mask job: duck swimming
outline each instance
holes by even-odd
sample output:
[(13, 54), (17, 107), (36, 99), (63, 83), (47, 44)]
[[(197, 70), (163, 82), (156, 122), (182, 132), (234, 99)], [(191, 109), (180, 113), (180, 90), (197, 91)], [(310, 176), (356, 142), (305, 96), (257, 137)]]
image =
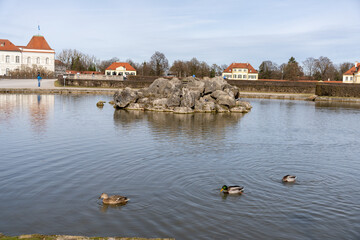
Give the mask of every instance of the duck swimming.
[(244, 187), (240, 186), (231, 186), (223, 185), (221, 190), (220, 191), (220, 192), (224, 192), (226, 194), (239, 194), (243, 193), (244, 189)]
[(286, 182), (291, 183), (295, 182), (296, 178), (296, 176), (290, 175), (286, 175), (282, 178), (282, 182)]
[(117, 195), (108, 196), (108, 194), (104, 193), (103, 192), (99, 198), (100, 199), (102, 199), (103, 204), (115, 205), (118, 204), (125, 204), (131, 199), (127, 199), (129, 198), (123, 196)]

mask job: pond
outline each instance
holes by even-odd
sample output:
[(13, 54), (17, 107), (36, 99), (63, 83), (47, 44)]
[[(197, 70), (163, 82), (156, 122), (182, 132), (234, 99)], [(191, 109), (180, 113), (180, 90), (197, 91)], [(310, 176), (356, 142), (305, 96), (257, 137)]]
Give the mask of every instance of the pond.
[[(0, 96), (0, 231), (8, 236), (33, 233), (96, 236), (151, 237), (172, 237), (182, 239), (360, 239), (360, 157), (360, 105), (277, 100), (248, 99), (254, 108), (248, 114), (208, 114), (178, 115), (170, 113), (145, 112), (116, 110), (107, 102), (102, 109), (95, 106), (99, 100), (110, 101), (112, 96), (76, 95), (4, 95)], [(102, 192), (127, 196), (130, 200), (125, 206), (104, 206), (98, 198)], [(223, 184), (245, 186), (243, 195), (227, 196), (219, 192)], [(280, 179), (287, 174), (297, 175), (297, 182), (293, 184), (283, 184)]]

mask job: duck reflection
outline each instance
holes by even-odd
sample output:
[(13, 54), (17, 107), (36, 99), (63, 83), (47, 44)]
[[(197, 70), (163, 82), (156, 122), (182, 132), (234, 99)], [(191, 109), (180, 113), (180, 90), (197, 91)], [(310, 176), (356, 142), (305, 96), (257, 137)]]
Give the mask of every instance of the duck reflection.
[(109, 209), (114, 210), (121, 210), (123, 206), (127, 205), (125, 204), (110, 205), (106, 204), (101, 204), (100, 211), (104, 213), (108, 211)]
[(147, 121), (150, 128), (153, 132), (160, 133), (164, 132), (169, 136), (178, 136), (180, 133), (192, 137), (199, 138), (213, 136), (225, 136), (226, 130), (229, 126), (236, 126), (244, 114), (240, 113), (205, 113), (183, 114), (177, 114), (166, 112), (138, 111), (135, 110), (131, 111), (115, 109), (114, 114), (114, 122), (117, 127), (122, 128), (129, 128), (143, 121)]

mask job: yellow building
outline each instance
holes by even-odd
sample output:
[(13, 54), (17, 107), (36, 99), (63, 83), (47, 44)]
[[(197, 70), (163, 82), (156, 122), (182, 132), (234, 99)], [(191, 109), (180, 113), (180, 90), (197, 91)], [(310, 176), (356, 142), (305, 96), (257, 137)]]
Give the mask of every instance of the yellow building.
[(230, 80), (258, 80), (258, 72), (248, 63), (233, 63), (227, 68), (226, 68), (222, 74), (223, 77)]
[(132, 75), (136, 75), (136, 71), (129, 63), (121, 62), (113, 62), (105, 71), (105, 75), (116, 75), (125, 76)]
[(360, 83), (360, 63), (356, 62), (355, 62), (354, 66), (346, 72), (343, 75), (343, 83)]

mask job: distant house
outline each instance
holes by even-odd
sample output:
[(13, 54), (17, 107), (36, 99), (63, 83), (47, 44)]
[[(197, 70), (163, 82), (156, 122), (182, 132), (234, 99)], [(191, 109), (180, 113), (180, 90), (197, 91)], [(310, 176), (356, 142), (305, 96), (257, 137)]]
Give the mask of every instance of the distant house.
[(27, 46), (16, 46), (10, 41), (6, 39), (0, 39), (0, 75), (8, 75), (9, 71), (13, 71), (22, 67), (33, 67), (33, 65), (40, 67), (42, 67), (46, 70), (54, 72), (55, 68), (54, 59), (55, 61), (55, 52), (49, 45), (43, 36), (36, 35), (32, 37)]
[(343, 83), (360, 83), (360, 63), (356, 62), (355, 62), (354, 66), (346, 72), (343, 75)]
[(230, 80), (258, 80), (258, 72), (248, 63), (233, 63), (227, 68), (226, 68), (222, 74), (223, 77)]
[(124, 76), (125, 73), (126, 77), (128, 75), (136, 75), (136, 71), (129, 63), (121, 62), (113, 62), (105, 71), (105, 75), (117, 75)]

